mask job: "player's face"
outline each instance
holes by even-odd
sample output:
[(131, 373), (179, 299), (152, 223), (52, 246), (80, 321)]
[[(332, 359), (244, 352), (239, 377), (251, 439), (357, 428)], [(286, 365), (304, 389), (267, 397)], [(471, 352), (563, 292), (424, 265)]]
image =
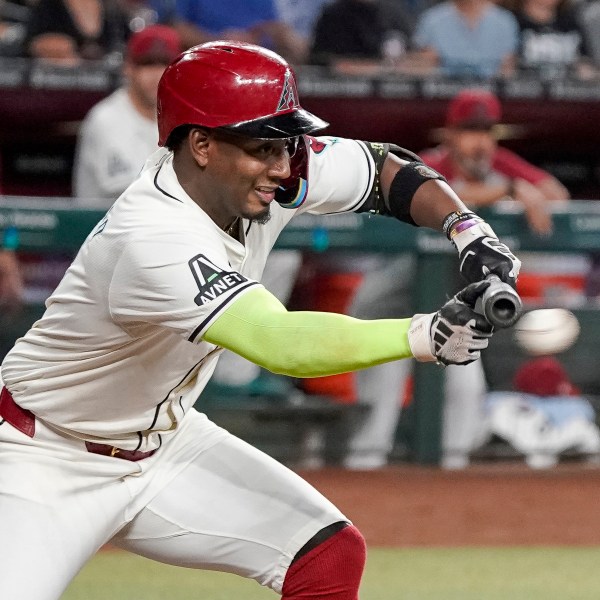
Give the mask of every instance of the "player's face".
[(490, 172), (493, 158), (497, 148), (497, 143), (491, 131), (487, 130), (465, 130), (454, 130), (450, 132), (447, 142), (453, 159), (464, 176), (468, 179), (483, 181)]
[(295, 139), (287, 140), (266, 140), (246, 138), (217, 130), (213, 130), (209, 147), (209, 158), (205, 169), (205, 173), (213, 195), (224, 217), (241, 217), (265, 224), (270, 217), (270, 206), (275, 197), (275, 193), (281, 182), (290, 175), (290, 157), (295, 149)]

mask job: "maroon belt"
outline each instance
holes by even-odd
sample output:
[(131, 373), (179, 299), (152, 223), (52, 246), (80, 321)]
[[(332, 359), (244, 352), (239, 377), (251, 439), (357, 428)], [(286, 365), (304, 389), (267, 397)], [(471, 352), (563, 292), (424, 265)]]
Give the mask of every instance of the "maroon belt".
[[(18, 406), (15, 402), (11, 394), (4, 386), (0, 393), (0, 417), (17, 429), (29, 437), (33, 437), (35, 433), (35, 416), (29, 411)], [(138, 451), (125, 450), (104, 444), (89, 442), (85, 441), (85, 445), (89, 453), (115, 457), (130, 461), (138, 461), (153, 455), (156, 451), (155, 449), (146, 452)]]
[(153, 455), (156, 451), (156, 449), (144, 452), (136, 450), (126, 450), (104, 444), (90, 442), (86, 441), (85, 445), (89, 453), (91, 453), (120, 458), (129, 461), (137, 462), (138, 461)]
[(35, 433), (35, 417), (31, 412), (20, 407), (16, 404), (7, 388), (3, 387), (0, 393), (0, 415), (4, 420), (29, 437), (33, 437)]

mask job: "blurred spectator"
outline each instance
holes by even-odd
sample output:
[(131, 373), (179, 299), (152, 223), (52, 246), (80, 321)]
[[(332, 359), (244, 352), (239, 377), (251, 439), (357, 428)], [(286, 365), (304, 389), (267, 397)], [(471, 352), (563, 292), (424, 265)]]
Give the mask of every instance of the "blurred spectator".
[(413, 43), (421, 58), (432, 70), (439, 68), (444, 75), (483, 78), (488, 78), (500, 75), (508, 75), (513, 72), (518, 41), (518, 24), (512, 13), (488, 0), (446, 0), (422, 12), (417, 23)]
[(170, 0), (116, 0), (120, 5), (127, 16), (129, 28), (131, 32), (137, 32), (149, 26), (157, 24), (160, 20), (165, 23), (169, 22), (171, 13), (173, 9), (173, 2)]
[(23, 45), (25, 37), (26, 25), (30, 17), (30, 8), (29, 3), (24, 0), (0, 1), (0, 56), (19, 56), (23, 54)]
[[(2, 327), (4, 339), (0, 339), (0, 358), (4, 358), (15, 338), (22, 334), (22, 330), (16, 333), (14, 329), (14, 323), (19, 321), (18, 316), (25, 300), (24, 295), (23, 270), (16, 254), (12, 248), (7, 247), (0, 249), (0, 327)], [(18, 233), (10, 227), (4, 231), (4, 245), (9, 246), (7, 239), (17, 239)]]
[(316, 22), (324, 6), (332, 0), (276, 0), (276, 6), (280, 19), (284, 22), (303, 39), (307, 49), (311, 47)]
[(573, 73), (583, 77), (592, 76), (595, 71), (591, 59), (583, 27), (579, 24), (576, 6), (569, 0), (515, 0), (513, 10), (519, 23), (520, 35), (518, 54), (518, 67), (523, 70), (533, 70), (537, 73), (550, 77)]
[(0, 252), (0, 308), (4, 312), (8, 309), (13, 309), (18, 307), (22, 303), (23, 285), (22, 276), (17, 257), (13, 249), (2, 249)]
[(25, 45), (27, 53), (32, 57), (73, 64), (81, 59), (100, 60), (115, 52), (121, 51), (129, 31), (127, 17), (116, 0), (39, 0), (32, 8), (31, 16), (27, 26)]
[(387, 58), (395, 60), (401, 58), (405, 52), (412, 32), (412, 20), (408, 13), (404, 11), (399, 3), (394, 4), (377, 0), (335, 0), (333, 3), (325, 6), (316, 24), (313, 42), (310, 55), (310, 62), (317, 64), (328, 64), (339, 58), (378, 61)]
[(545, 235), (551, 233), (552, 225), (548, 202), (568, 200), (569, 194), (565, 187), (552, 175), (532, 165), (509, 150), (498, 146), (498, 137), (507, 129), (500, 126), (501, 106), (497, 97), (490, 92), (480, 89), (469, 89), (461, 92), (453, 99), (448, 108), (442, 144), (436, 148), (421, 153), (421, 158), (447, 178), (450, 184), (469, 207), (489, 206), (503, 199), (513, 199), (522, 204), (530, 227), (536, 234)]
[[(24, 299), (24, 288), (22, 271), (15, 251), (19, 245), (19, 232), (15, 227), (9, 226), (4, 229), (2, 236), (2, 244), (0, 248), (0, 325), (5, 330), (10, 328), (16, 314), (21, 307)], [(5, 342), (0, 341), (0, 356), (4, 356), (8, 349)]]
[(79, 134), (75, 160), (73, 190), (77, 198), (106, 198), (113, 202), (138, 175), (147, 157), (158, 148), (158, 131), (156, 121), (156, 99), (158, 83), (165, 68), (181, 51), (179, 36), (174, 29), (161, 25), (154, 25), (132, 35), (128, 43), (123, 68), (125, 84), (91, 109), (83, 121)]
[(217, 2), (210, 0), (175, 0), (171, 10), (159, 9), (159, 16), (163, 21), (167, 18), (171, 18), (171, 23), (180, 34), (185, 48), (212, 40), (227, 39), (257, 44), (273, 49), (290, 61), (297, 64), (305, 61), (307, 48), (306, 41), (286, 23), (280, 18), (273, 0), (221, 0)]
[[(506, 149), (498, 147), (496, 136), (501, 115), (500, 101), (492, 94), (484, 90), (469, 89), (461, 92), (450, 102), (447, 112), (444, 142), (437, 148), (421, 153), (421, 158), (447, 178), (449, 183), (468, 206), (487, 206), (511, 197), (523, 204), (530, 228), (537, 234), (546, 235), (552, 231), (552, 221), (547, 209), (549, 202), (565, 200), (569, 197), (567, 190), (550, 174), (532, 165)], [(375, 468), (385, 464), (393, 447), (395, 433), (401, 409), (400, 404), (412, 366), (411, 360), (371, 368), (356, 373), (358, 398), (372, 407), (366, 418), (352, 437), (345, 463), (348, 468)], [(447, 468), (462, 468), (468, 464), (470, 453), (481, 444), (484, 400), (487, 390), (481, 360), (464, 367), (449, 366), (445, 370), (442, 446), (442, 465)], [(358, 318), (397, 318), (413, 312), (413, 291), (409, 282), (417, 276), (414, 256), (408, 254), (379, 260), (379, 265), (366, 273), (350, 308), (350, 314)]]
[(578, 4), (578, 20), (584, 30), (586, 37), (586, 42), (592, 59), (597, 69), (600, 68), (600, 0), (581, 0)]

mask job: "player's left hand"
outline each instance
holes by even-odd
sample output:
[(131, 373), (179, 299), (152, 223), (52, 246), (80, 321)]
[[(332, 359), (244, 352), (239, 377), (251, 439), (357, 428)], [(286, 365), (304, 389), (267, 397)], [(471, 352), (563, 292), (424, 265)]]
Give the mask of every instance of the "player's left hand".
[(454, 296), (436, 313), (414, 315), (408, 333), (409, 344), (414, 357), (421, 362), (436, 361), (443, 364), (466, 365), (480, 358), (481, 351), (487, 347), (493, 332), (493, 328), (482, 315), (475, 311), (476, 302), (490, 285), (490, 281), (482, 281), (469, 285)]
[(504, 282), (515, 288), (521, 265), (521, 261), (514, 255), (506, 245), (500, 242), (490, 226), (482, 221), (458, 234), (452, 240), (459, 252), (460, 268), (461, 273), (468, 283), (484, 280), (489, 274), (496, 274)]

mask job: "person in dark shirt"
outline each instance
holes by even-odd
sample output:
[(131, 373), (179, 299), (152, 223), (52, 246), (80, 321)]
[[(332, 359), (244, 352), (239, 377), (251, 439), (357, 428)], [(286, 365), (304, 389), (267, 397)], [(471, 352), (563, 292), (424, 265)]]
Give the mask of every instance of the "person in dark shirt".
[(379, 60), (384, 58), (386, 45), (393, 39), (397, 55), (402, 54), (406, 48), (412, 31), (413, 22), (410, 16), (397, 5), (377, 0), (337, 0), (331, 4), (325, 6), (315, 26), (314, 38), (310, 54), (310, 62), (316, 64), (328, 64), (332, 59), (341, 57), (348, 58)]
[(552, 77), (569, 73), (584, 77), (592, 75), (594, 71), (584, 31), (578, 20), (576, 7), (568, 0), (517, 0), (513, 9), (519, 25), (518, 67), (522, 70), (532, 70), (542, 75)]
[(97, 0), (40, 0), (32, 9), (31, 17), (27, 27), (25, 46), (27, 54), (32, 57), (64, 62), (76, 63), (81, 59), (101, 60), (111, 52), (121, 50), (128, 35), (127, 17), (116, 2)]

